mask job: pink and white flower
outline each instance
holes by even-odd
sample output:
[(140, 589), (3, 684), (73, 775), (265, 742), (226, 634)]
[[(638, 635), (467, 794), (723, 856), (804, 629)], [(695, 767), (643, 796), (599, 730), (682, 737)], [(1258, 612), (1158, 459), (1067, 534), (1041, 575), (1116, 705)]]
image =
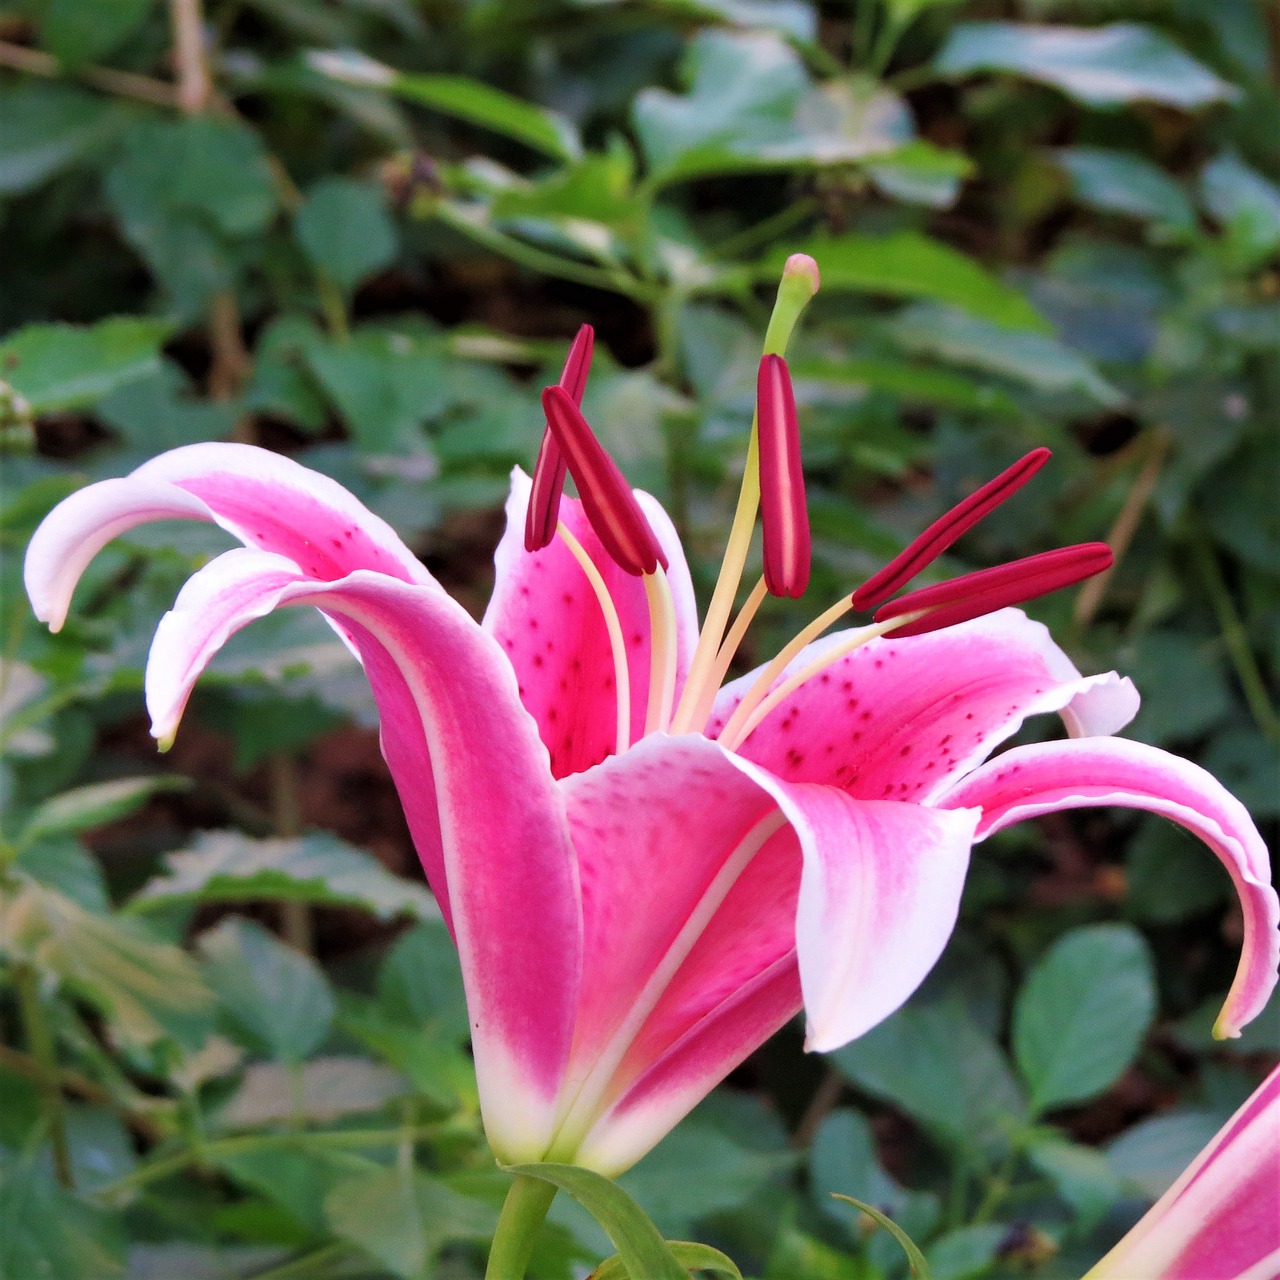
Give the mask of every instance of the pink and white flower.
[[(26, 585), (38, 617), (60, 628), (82, 569), (108, 540), (141, 522), (180, 516), (214, 522), (243, 542), (197, 571), (157, 628), (145, 692), (156, 738), (171, 740), (197, 676), (234, 631), (279, 607), (311, 604), (324, 613), (362, 662), (381, 712), (381, 739), (423, 866), (457, 944), (466, 988), (485, 1124), (494, 1152), (509, 1163), (552, 1158), (615, 1173), (638, 1159), (740, 1061), (803, 1008), (811, 1049), (830, 1050), (865, 1032), (905, 1002), (935, 963), (955, 923), (972, 844), (1014, 820), (1083, 805), (1123, 805), (1165, 814), (1202, 837), (1231, 873), (1245, 911), (1245, 949), (1219, 1028), (1231, 1036), (1261, 1008), (1276, 980), (1279, 912), (1264, 847), (1244, 808), (1204, 771), (1144, 744), (1108, 738), (1136, 713), (1137, 692), (1116, 674), (1083, 677), (1040, 625), (1001, 605), (1077, 579), (1101, 565), (1097, 548), (1071, 549), (965, 579), (883, 607), (876, 624), (817, 638), (852, 602), (831, 609), (768, 666), (721, 687), (734, 649), (768, 585), (762, 579), (723, 640), (760, 489), (755, 447), (723, 582), (701, 635), (688, 568), (673, 525), (654, 498), (627, 489), (576, 410), (585, 376), (580, 342), (560, 384), (545, 397), (550, 428), (535, 511), (528, 477), (514, 473), (492, 599), (480, 624), (446, 594), (392, 530), (337, 484), (288, 459), (246, 445), (202, 444), (170, 451), (122, 478), (91, 485), (60, 503), (38, 530), (27, 553)], [(766, 469), (766, 562), (777, 589), (791, 595), (807, 580), (808, 535), (791, 423), (790, 390), (773, 364), (762, 375), (762, 432), (784, 478)], [(1039, 466), (1040, 458), (985, 488), (907, 554), (908, 578)], [(1072, 737), (991, 755), (1030, 715), (1059, 712)], [(559, 494), (565, 460), (586, 502)], [(906, 581), (898, 570), (869, 594), (878, 602)]]
[(1088, 1274), (1084, 1280), (1275, 1280), (1280, 1274), (1280, 1070), (1277, 1066), (1138, 1224)]

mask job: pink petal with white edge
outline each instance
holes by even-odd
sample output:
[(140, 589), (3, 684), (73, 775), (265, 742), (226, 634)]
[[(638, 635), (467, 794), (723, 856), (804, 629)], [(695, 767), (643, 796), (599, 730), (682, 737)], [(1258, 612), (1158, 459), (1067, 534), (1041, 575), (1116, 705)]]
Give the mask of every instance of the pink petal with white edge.
[(947, 808), (980, 806), (984, 813), (977, 832), (979, 839), (1020, 820), (1065, 809), (1114, 805), (1158, 813), (1180, 824), (1207, 843), (1229, 871), (1243, 909), (1244, 937), (1240, 965), (1214, 1031), (1220, 1038), (1233, 1037), (1261, 1011), (1276, 984), (1280, 952), (1280, 902), (1272, 885), (1268, 852), (1246, 809), (1217, 780), (1200, 767), (1146, 744), (1120, 739), (1080, 739), (1014, 748), (997, 757), (947, 793), (938, 803)]
[(364, 570), (329, 584), (288, 576), (288, 560), (249, 551), (232, 551), (196, 575), (164, 622), (148, 676), (156, 707), (178, 706), (200, 666), (233, 631), (274, 606), (313, 604), (344, 629), (360, 655), (380, 709), (384, 750), (430, 879), (452, 922), (466, 986), (482, 1105), (491, 1144), (502, 1159), (514, 1161), (540, 1158), (551, 1136), (558, 1090), (569, 1055), (580, 981), (582, 932), (576, 867), (562, 801), (531, 718), (520, 704), (510, 667), (495, 642), (445, 593)]
[(438, 587), (431, 575), (390, 527), (337, 482), (286, 457), (258, 447), (229, 443), (203, 443), (171, 450), (151, 460), (132, 473), (130, 479), (167, 481), (201, 499), (209, 510), (209, 518), (249, 546), (289, 557), (309, 577), (330, 581), (360, 569), (375, 570), (403, 581)]
[(337, 483), (282, 456), (252, 446), (224, 443), (185, 446), (156, 457), (126, 477), (89, 485), (58, 504), (37, 529), (26, 554), (25, 583), (37, 616), (55, 631), (63, 624), (76, 583), (93, 556), (115, 537), (142, 523), (184, 517), (218, 524), (249, 546), (287, 556), (307, 575), (330, 580), (359, 568), (377, 569), (405, 581), (435, 585), (432, 577), (390, 528)]
[[(875, 639), (835, 662), (784, 699), (737, 748), (739, 754), (789, 781), (828, 783), (858, 798), (929, 803), (982, 761), (1032, 714), (1059, 711), (1073, 733), (1112, 734), (1136, 715), (1139, 699), (1131, 682), (1113, 673), (1083, 678), (1044, 627), (1013, 608), (920, 637)], [(756, 677), (755, 672), (725, 687), (717, 699), (707, 733), (715, 737)], [(817, 640), (798, 656), (777, 683), (846, 641), (848, 631)]]
[[(673, 829), (649, 854), (654, 880), (665, 883), (667, 856), (672, 866), (700, 860), (706, 845), (714, 852), (698, 869), (704, 889), (676, 900), (681, 928), (652, 972), (657, 979), (602, 1065), (609, 1078), (597, 1119), (583, 1138), (572, 1132), (574, 1160), (613, 1173), (640, 1157), (738, 1063), (782, 1025), (801, 1006), (796, 936), (816, 1022), (814, 1042), (830, 1048), (879, 1021), (904, 1001), (932, 965), (953, 928), (976, 814), (940, 813), (906, 805), (860, 803), (828, 786), (789, 786), (699, 738), (655, 738), (617, 762), (616, 779), (634, 784), (635, 805), (623, 807), (622, 827), (645, 824), (644, 800), (665, 810)], [(634, 911), (648, 900), (623, 877), (616, 901)], [(724, 835), (681, 791), (725, 819)], [(627, 762), (644, 751), (643, 773), (630, 778)], [(619, 834), (603, 830), (598, 839), (607, 848)], [(742, 783), (754, 784), (768, 803), (753, 798)], [(581, 780), (585, 790), (605, 767)], [(592, 889), (584, 886), (584, 903), (590, 908)], [(609, 803), (619, 805), (616, 782)]]
[[(751, 779), (725, 762), (723, 752), (699, 736), (672, 738), (656, 734), (596, 768), (562, 782), (578, 862), (583, 904), (585, 971), (572, 1066), (565, 1087), (572, 1106), (557, 1142), (562, 1158), (575, 1158), (576, 1142), (598, 1112), (601, 1101), (618, 1088), (620, 1063), (629, 1062), (621, 1077), (630, 1078), (644, 1068), (650, 1016), (673, 988), (689, 980), (690, 954), (720, 925), (730, 897), (740, 904), (727, 910), (745, 926), (736, 933), (732, 958), (738, 972), (728, 986), (735, 988), (792, 948), (799, 857), (788, 851), (789, 892), (737, 898), (739, 885), (759, 866), (761, 849), (785, 822), (772, 797)], [(758, 921), (742, 911), (772, 920), (772, 930), (752, 929)]]
[(1129, 1280), (1133, 1276), (1157, 1277), (1161, 1280), (1274, 1280), (1280, 1273), (1280, 1071), (1277, 1067), (1138, 1224), (1085, 1278), (1089, 1280)]
[(806, 1049), (828, 1052), (863, 1034), (900, 1007), (934, 967), (954, 929), (979, 812), (975, 809), (946, 812), (890, 802), (858, 801), (833, 788), (810, 786), (782, 800), (806, 848), (797, 919), (798, 958), (807, 1020)]
[[(559, 537), (537, 553), (524, 550), (524, 531), (530, 491), (530, 478), (516, 468), (506, 509), (507, 527), (495, 554), (496, 584), (482, 625), (498, 640), (516, 672), (523, 702), (535, 719), (551, 756), (553, 774), (559, 778), (583, 771), (615, 752), (617, 732), (617, 705), (614, 661), (600, 605), (580, 565)], [(586, 550), (606, 585), (620, 621), (627, 654), (631, 699), (632, 741), (643, 732), (650, 674), (649, 608), (643, 581), (615, 565), (594, 534), (577, 499), (563, 498), (559, 518)], [(671, 519), (651, 496), (637, 491), (637, 498), (669, 562), (667, 575), (675, 605), (677, 636), (676, 694), (678, 698), (696, 644), (697, 618), (691, 578)]]
[(42, 521), (28, 545), (24, 567), (25, 586), (36, 617), (56, 633), (63, 627), (77, 582), (95, 555), (111, 540), (141, 523), (178, 518), (210, 520), (208, 509), (200, 499), (164, 481), (128, 478), (108, 480), (90, 485), (68, 496)]
[(273, 611), (288, 588), (307, 580), (294, 562), (284, 556), (238, 547), (215, 558), (188, 579), (171, 609), (160, 620), (149, 653), (144, 688), (153, 736), (163, 744), (172, 742), (194, 684), (218, 650), (244, 625)]

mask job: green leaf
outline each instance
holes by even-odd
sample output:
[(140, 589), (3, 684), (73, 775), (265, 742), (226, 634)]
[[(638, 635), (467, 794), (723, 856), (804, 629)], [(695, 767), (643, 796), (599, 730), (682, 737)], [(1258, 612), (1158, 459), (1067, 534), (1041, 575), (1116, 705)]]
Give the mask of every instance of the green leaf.
[(392, 1017), (410, 1026), (431, 1025), (437, 1035), (461, 1044), (469, 1039), (470, 1027), (457, 952), (447, 929), (438, 915), (397, 938), (388, 951), (377, 978), (377, 989), (380, 1006)]
[[(706, 1244), (668, 1240), (667, 1247), (677, 1262), (689, 1272), (706, 1272), (733, 1280), (742, 1280), (742, 1273), (730, 1257)], [(635, 1280), (618, 1254), (600, 1264), (591, 1274), (588, 1280)]]
[(324, 975), (314, 961), (282, 943), (255, 922), (231, 916), (201, 936), (199, 946), (205, 960), (204, 971), (207, 982), (222, 1001), (236, 1027), (280, 1062), (298, 1065), (325, 1040), (329, 1032), (335, 1011), (333, 996)]
[(1157, 1010), (1153, 968), (1146, 942), (1136, 930), (1124, 925), (1105, 924), (1076, 929), (1059, 939), (1035, 965), (1015, 1001), (1012, 1040), (1018, 1066), (1030, 1089), (1030, 1103), (1035, 1112), (1087, 1099), (1107, 1089), (1132, 1062)]
[(728, 1211), (758, 1195), (793, 1162), (790, 1153), (765, 1152), (748, 1148), (696, 1115), (682, 1123), (632, 1169), (620, 1176), (617, 1183), (644, 1208), (665, 1235), (688, 1234), (699, 1220)]
[(303, 1119), (318, 1123), (330, 1123), (341, 1118), (381, 1110), (388, 1102), (405, 1097), (412, 1091), (408, 1081), (399, 1072), (363, 1057), (336, 1056), (316, 1058), (299, 1066), (279, 1063), (254, 1063), (244, 1070), (240, 1086), (218, 1113), (217, 1120), (223, 1129), (251, 1129)]
[(1143, 1120), (1123, 1132), (1107, 1149), (1108, 1162), (1115, 1173), (1153, 1199), (1161, 1195), (1211, 1140), (1227, 1119), (1227, 1115), (1205, 1110), (1180, 1110)]
[(609, 1235), (628, 1274), (635, 1280), (688, 1280), (688, 1273), (671, 1251), (656, 1228), (639, 1207), (617, 1184), (587, 1169), (555, 1163), (537, 1163), (510, 1167), (509, 1172), (538, 1179), (563, 1190), (584, 1207)]
[(69, 69), (114, 53), (147, 18), (156, 0), (113, 0), (105, 5), (97, 0), (48, 0), (41, 15), (40, 26), (41, 44)]
[(79, 841), (70, 837), (35, 840), (21, 850), (14, 862), (16, 868), (40, 883), (57, 890), (88, 911), (103, 915), (109, 908), (109, 897), (101, 866)]
[(1106, 407), (1117, 407), (1125, 401), (1122, 393), (1098, 374), (1089, 360), (1045, 334), (1007, 329), (945, 307), (928, 304), (918, 304), (899, 313), (888, 326), (891, 337), (904, 348), (1013, 379), (1041, 391), (1054, 393), (1083, 392)]
[(901, 1227), (880, 1210), (869, 1204), (840, 1193), (832, 1193), (834, 1198), (851, 1204), (873, 1220), (879, 1226), (885, 1229), (901, 1246), (907, 1258), (909, 1269), (914, 1280), (930, 1280), (930, 1270), (923, 1254)]
[(973, 1280), (988, 1273), (996, 1261), (1002, 1245), (1009, 1236), (1009, 1228), (1005, 1223), (990, 1222), (969, 1224), (950, 1231), (930, 1243), (926, 1257), (934, 1280)]
[(365, 453), (389, 453), (421, 447), (421, 427), (427, 420), (441, 415), (449, 402), (443, 364), (438, 353), (419, 338), (406, 334), (364, 329), (345, 341), (316, 343), (304, 351), (309, 366), (345, 420), (359, 450)]
[(1138, 833), (1129, 843), (1125, 871), (1127, 913), (1137, 920), (1158, 923), (1176, 922), (1221, 905), (1231, 897), (1231, 881), (1224, 867), (1199, 840), (1175, 823), (1144, 815)]
[(122, 1242), (109, 1216), (59, 1188), (43, 1165), (28, 1162), (11, 1166), (0, 1175), (0, 1280), (110, 1280), (124, 1274)]
[(1148, 26), (1132, 23), (1114, 23), (1089, 29), (996, 22), (975, 22), (956, 25), (934, 63), (934, 69), (943, 76), (962, 76), (981, 71), (1007, 71), (1053, 85), (1088, 105), (1105, 107), (1143, 100), (1187, 108), (1238, 98), (1238, 90), (1191, 57), (1166, 36)]
[(187, 789), (190, 785), (189, 779), (168, 775), (120, 779), (83, 786), (60, 794), (42, 803), (29, 818), (19, 838), (24, 843), (47, 837), (79, 832), (108, 824), (131, 814), (157, 794)]
[(1062, 148), (1053, 153), (1055, 160), (1071, 178), (1074, 194), (1081, 203), (1101, 212), (1138, 218), (1180, 235), (1190, 232), (1195, 228), (1195, 213), (1181, 187), (1150, 160), (1130, 153), (1087, 147)]
[(252, 839), (231, 831), (198, 833), (192, 848), (165, 856), (167, 874), (151, 879), (130, 903), (144, 910), (181, 900), (197, 902), (241, 902), (259, 899), (288, 900), (323, 905), (362, 907), (383, 920), (407, 914), (430, 922), (439, 919), (439, 910), (426, 887), (388, 872), (373, 856), (325, 832), (292, 839)]
[(484, 83), (464, 76), (398, 72), (357, 52), (312, 52), (308, 61), (316, 69), (333, 78), (348, 83), (385, 89), (399, 96), (515, 140), (556, 160), (571, 161), (581, 156), (581, 144), (572, 125), (557, 113), (545, 110)]
[(683, 73), (691, 88), (686, 95), (648, 88), (636, 96), (632, 120), (653, 176), (664, 180), (730, 168), (733, 156), (757, 160), (766, 145), (783, 143), (795, 137), (792, 118), (802, 95), (809, 87), (809, 78), (797, 54), (778, 36), (760, 32), (738, 33), (709, 29), (699, 32), (688, 46)]
[(496, 1223), (496, 1213), (489, 1205), (459, 1194), (442, 1181), (417, 1171), (394, 1169), (359, 1175), (336, 1184), (324, 1200), (325, 1214), (334, 1233), (353, 1243), (405, 1280), (421, 1280), (441, 1248), (451, 1241), (489, 1242)]
[(1049, 330), (1046, 322), (1020, 292), (994, 278), (969, 257), (932, 238), (913, 231), (902, 231), (883, 236), (852, 234), (836, 237), (818, 237), (798, 246), (781, 246), (768, 256), (759, 271), (761, 279), (776, 280), (791, 250), (809, 253), (819, 264), (824, 291), (847, 290), (905, 298), (929, 298), (944, 302), (1002, 327), (1044, 334)]
[(969, 1150), (1002, 1148), (1010, 1130), (1023, 1121), (1026, 1104), (1000, 1050), (954, 1005), (906, 1007), (862, 1037), (829, 1056), (839, 1073), (861, 1088), (895, 1103), (949, 1145)]
[(119, 387), (159, 371), (159, 349), (172, 329), (167, 321), (118, 316), (90, 326), (47, 324), (29, 325), (0, 342), (0, 377), (11, 384), (27, 401), (35, 414), (90, 405)]
[(327, 177), (311, 187), (294, 220), (294, 234), (313, 265), (342, 289), (350, 292), (366, 277), (393, 262), (397, 252), (396, 228), (387, 212), (385, 196), (380, 188), (343, 177)]
[(1225, 153), (1206, 165), (1200, 176), (1202, 197), (1206, 208), (1218, 222), (1228, 229), (1232, 237), (1243, 249), (1251, 261), (1264, 259), (1280, 248), (1280, 188), (1246, 165), (1233, 153)]
[(1102, 1151), (1068, 1141), (1055, 1134), (1035, 1141), (1028, 1149), (1028, 1157), (1034, 1166), (1052, 1180), (1059, 1195), (1070, 1205), (1086, 1226), (1097, 1223), (1121, 1197), (1124, 1191), (1123, 1183)]
[(185, 373), (165, 358), (155, 371), (113, 391), (97, 405), (97, 415), (119, 433), (126, 445), (149, 456), (159, 451), (184, 445), (226, 439), (231, 435), (237, 416), (237, 406), (229, 403), (217, 403), (196, 398)]
[(65, 84), (21, 83), (0, 94), (0, 117), (5, 121), (0, 136), (0, 196), (28, 192), (82, 159), (99, 153), (130, 118), (127, 109)]
[[(1147, 633), (1122, 650), (1123, 665), (1138, 686), (1146, 691), (1140, 711), (1128, 733), (1144, 741), (1158, 744), (1198, 737), (1229, 718), (1233, 700), (1223, 670), (1222, 656), (1216, 643), (1182, 630), (1165, 628)], [(1195, 689), (1195, 698), (1186, 697), (1187, 689)]]
[(93, 914), (60, 892), (32, 883), (9, 900), (0, 933), (8, 949), (38, 964), (106, 1014), (117, 1038), (145, 1047), (167, 1037), (186, 1043), (200, 1044), (207, 1033), (213, 1012), (213, 998), (191, 958), (177, 947), (156, 941), (135, 921)]

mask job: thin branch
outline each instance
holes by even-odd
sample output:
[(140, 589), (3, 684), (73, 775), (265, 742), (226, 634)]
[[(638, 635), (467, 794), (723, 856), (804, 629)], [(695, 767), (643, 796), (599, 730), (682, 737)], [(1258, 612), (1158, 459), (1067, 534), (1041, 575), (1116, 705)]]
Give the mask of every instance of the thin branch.
[(1132, 542), (1144, 511), (1153, 493), (1170, 444), (1169, 436), (1160, 428), (1153, 432), (1147, 457), (1133, 483), (1106, 539), (1114, 554), (1112, 567), (1088, 581), (1077, 597), (1073, 621), (1078, 632), (1083, 632), (1093, 621), (1101, 604), (1110, 581)]
[(173, 33), (173, 58), (178, 78), (177, 101), (183, 112), (192, 115), (201, 114), (209, 107), (213, 93), (212, 80), (205, 55), (204, 40), (204, 22), (201, 0), (169, 0), (171, 26)]
[(93, 87), (112, 94), (172, 109), (179, 105), (178, 92), (173, 86), (161, 80), (104, 67), (87, 66), (70, 73), (52, 54), (0, 40), (0, 66), (49, 79), (76, 78)]

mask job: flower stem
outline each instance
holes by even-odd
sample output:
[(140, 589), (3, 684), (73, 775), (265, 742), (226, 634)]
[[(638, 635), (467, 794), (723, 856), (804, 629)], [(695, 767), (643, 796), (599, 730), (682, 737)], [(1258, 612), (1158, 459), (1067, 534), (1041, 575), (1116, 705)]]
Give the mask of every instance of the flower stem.
[(485, 1280), (523, 1280), (536, 1237), (556, 1193), (556, 1188), (550, 1184), (526, 1175), (516, 1175), (500, 1214), (485, 1274)]
[(14, 967), (14, 978), (30, 1053), (38, 1067), (39, 1085), (43, 1098), (49, 1130), (55, 1176), (61, 1185), (68, 1188), (75, 1187), (65, 1121), (65, 1108), (54, 1040), (45, 1013), (39, 989), (39, 975), (31, 965), (21, 964)]

